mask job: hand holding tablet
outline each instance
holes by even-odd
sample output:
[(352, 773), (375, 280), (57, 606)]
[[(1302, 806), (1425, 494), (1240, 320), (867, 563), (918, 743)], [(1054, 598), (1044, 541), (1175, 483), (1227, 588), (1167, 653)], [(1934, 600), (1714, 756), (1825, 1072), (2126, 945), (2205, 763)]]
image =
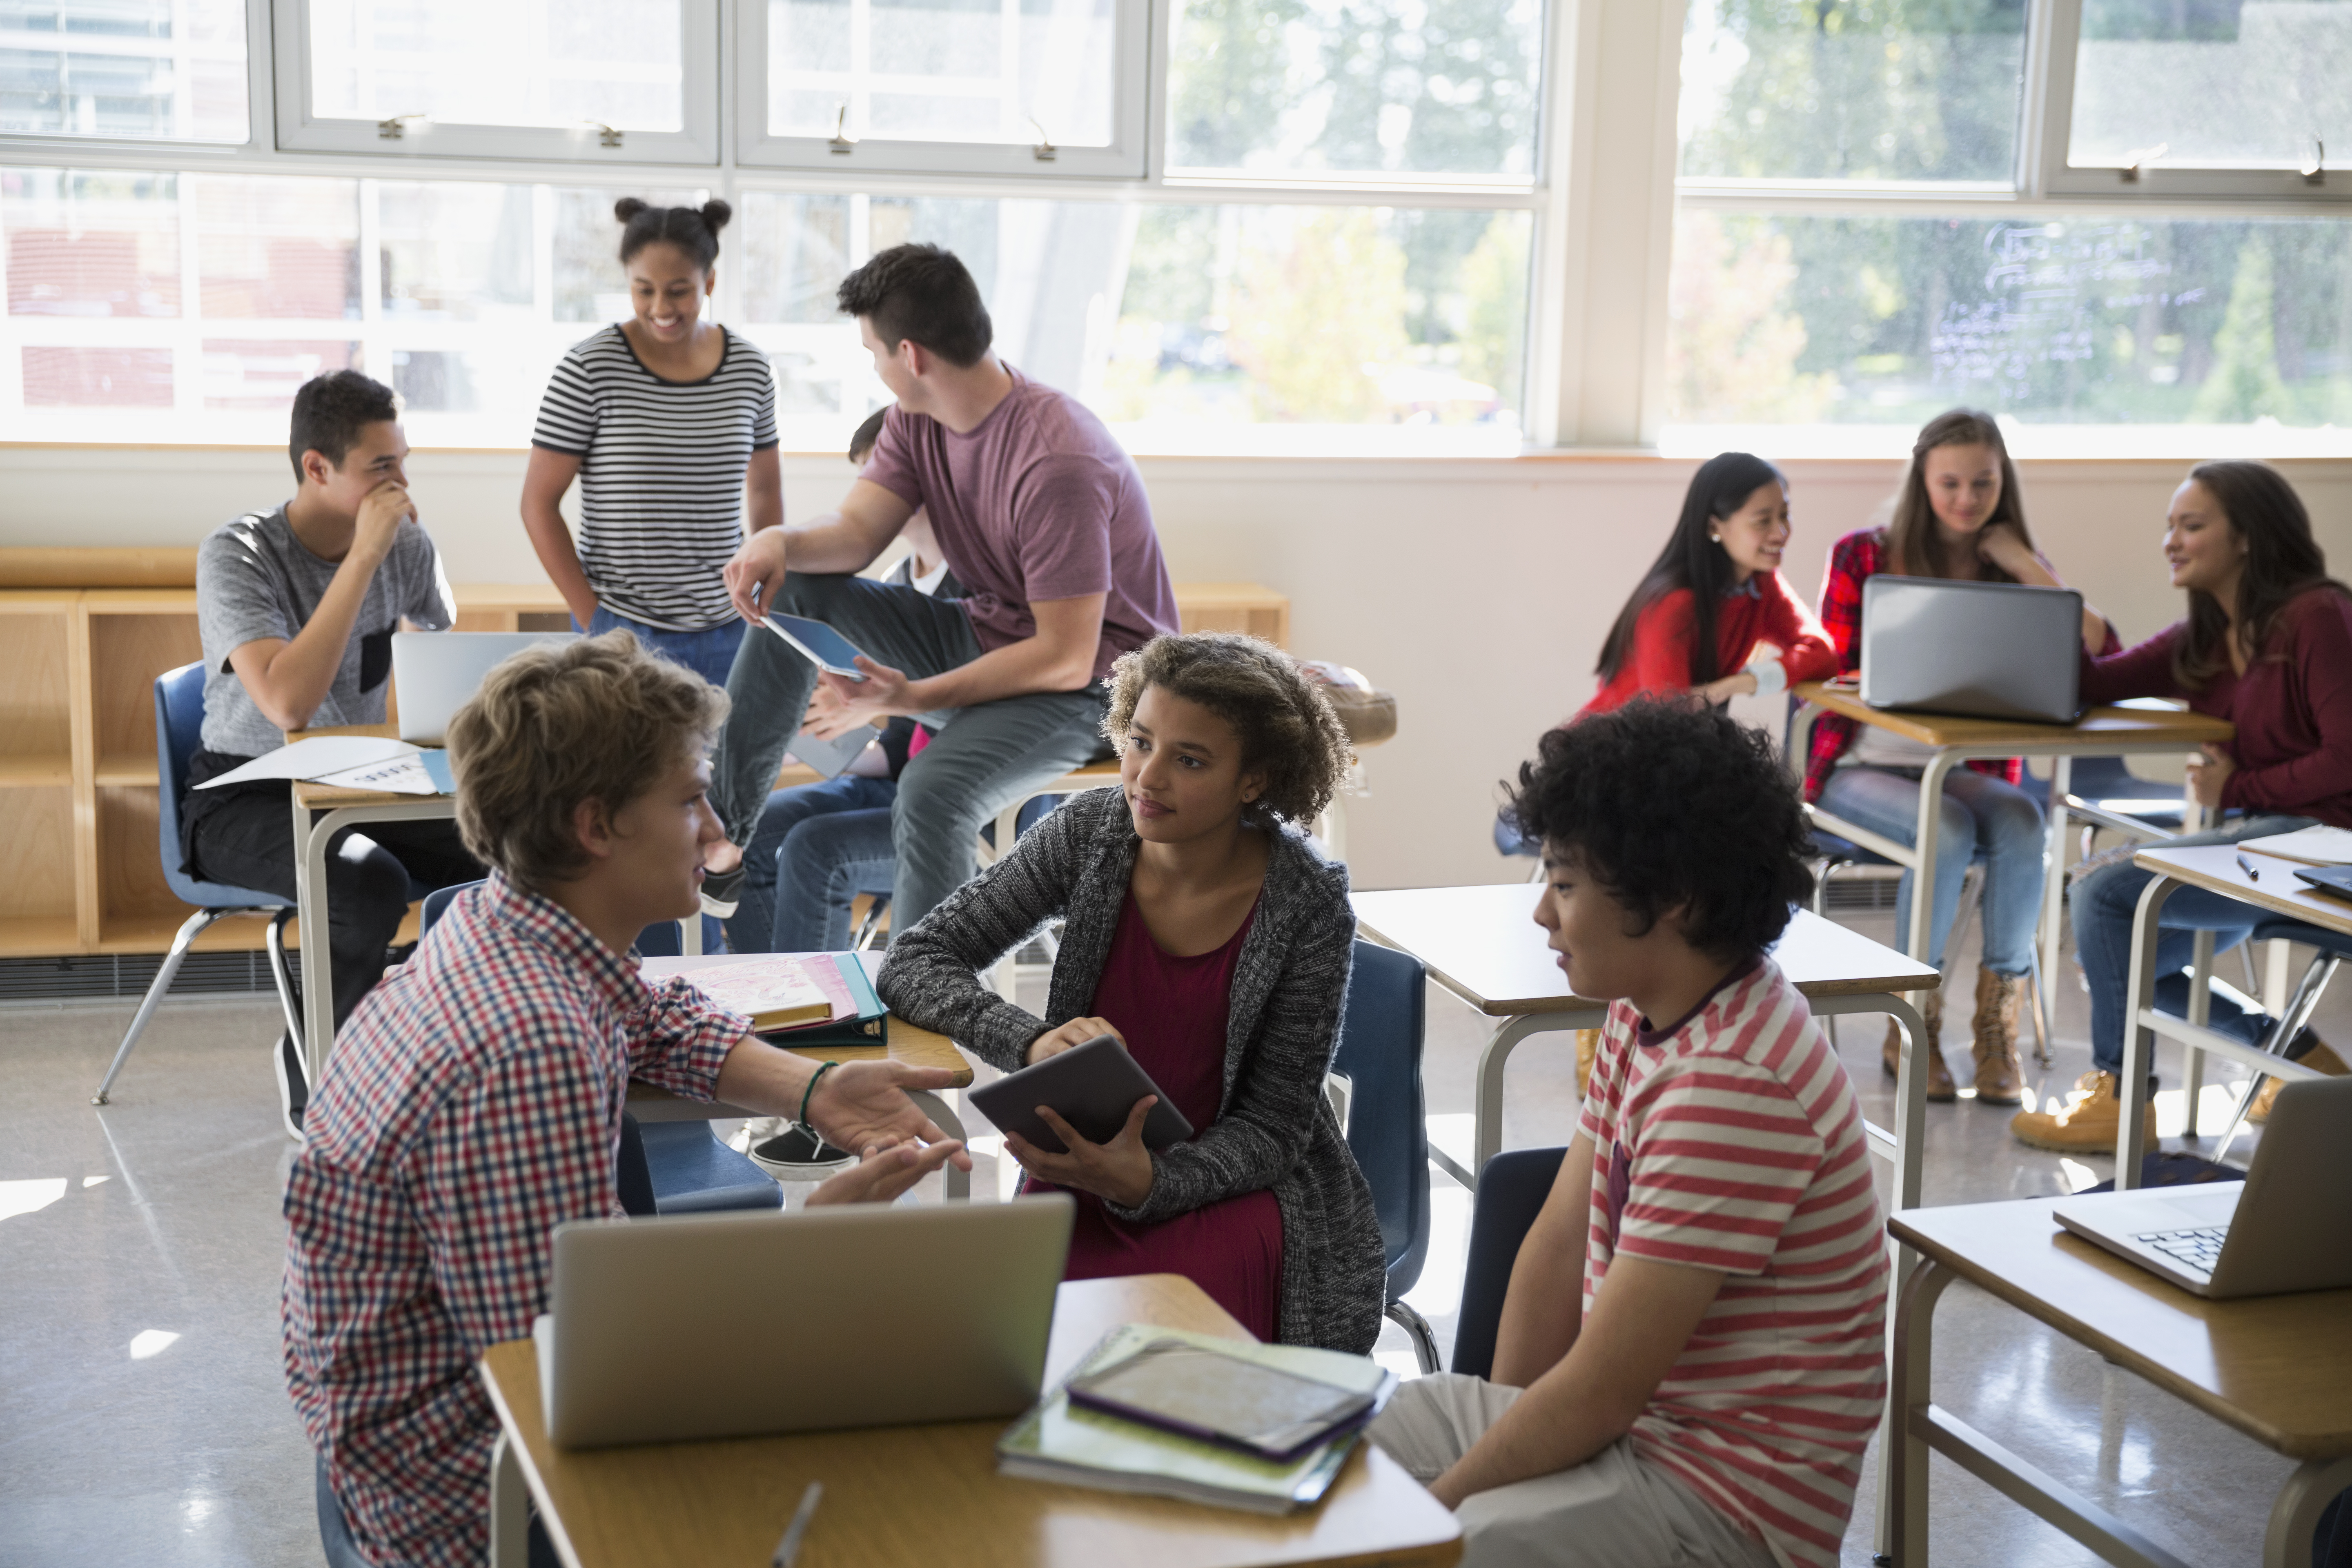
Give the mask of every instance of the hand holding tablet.
[(1050, 1153), (1067, 1153), (1067, 1146), (1035, 1110), (1041, 1105), (1053, 1109), (1082, 1139), (1106, 1144), (1119, 1135), (1138, 1100), (1149, 1096), (1158, 1099), (1145, 1119), (1141, 1139), (1146, 1149), (1157, 1150), (1192, 1137), (1194, 1129), (1115, 1037), (1106, 1035), (1053, 1055), (994, 1082), (969, 1090), (970, 1102), (999, 1128)]

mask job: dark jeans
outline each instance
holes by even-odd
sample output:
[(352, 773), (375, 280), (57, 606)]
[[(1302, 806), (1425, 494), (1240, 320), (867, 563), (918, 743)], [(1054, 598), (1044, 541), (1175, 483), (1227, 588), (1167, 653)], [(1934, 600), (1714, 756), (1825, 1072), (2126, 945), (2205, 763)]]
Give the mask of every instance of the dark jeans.
[[(2069, 892), (2077, 950), (2090, 991), (2093, 1061), (2101, 1071), (2121, 1074), (2126, 1011), (2132, 931), (2139, 898), (2155, 874), (2134, 867), (2126, 858), (2082, 876)], [(2213, 931), (2217, 955), (2245, 941), (2265, 915), (2252, 904), (2195, 888), (2182, 888), (2172, 893), (2158, 914), (2155, 994), (2158, 1007), (2176, 1016), (2185, 1016), (2195, 933)], [(2164, 847), (2231, 843), (2310, 826), (2311, 818), (2279, 815), (2234, 817), (2215, 830), (2166, 841)], [(2263, 1013), (2245, 1013), (2218, 992), (2210, 998), (2210, 1027), (2256, 1045), (2271, 1022)]]
[(892, 779), (844, 775), (831, 780), (778, 790), (770, 795), (745, 852), (745, 878), (736, 915), (727, 922), (728, 948), (737, 952), (841, 952), (848, 943), (852, 901), (858, 893), (888, 893), (896, 879), (891, 806), (898, 790)]
[[(977, 835), (1006, 805), (1107, 751), (1099, 731), (1107, 698), (1098, 684), (1078, 691), (1024, 694), (926, 718), (937, 735), (903, 770), (892, 810), (894, 930), (906, 930), (977, 871)], [(816, 667), (772, 634), (761, 631), (743, 638), (727, 685), (732, 704), (714, 753), (711, 800), (730, 841), (747, 847), (816, 684)], [(970, 663), (982, 652), (961, 603), (938, 601), (908, 587), (851, 576), (790, 574), (776, 597), (775, 609), (824, 621), (877, 660), (920, 679)]]
[[(339, 1029), (360, 999), (380, 980), (387, 952), (412, 897), (412, 881), (419, 892), (480, 879), (487, 872), (466, 850), (454, 822), (428, 820), (379, 823), (341, 831), (329, 841), (326, 895), (335, 1025)], [(194, 869), (207, 880), (268, 893), (292, 904), (297, 893), (289, 789), (283, 784), (228, 785), (226, 798), (209, 805), (189, 833)]]

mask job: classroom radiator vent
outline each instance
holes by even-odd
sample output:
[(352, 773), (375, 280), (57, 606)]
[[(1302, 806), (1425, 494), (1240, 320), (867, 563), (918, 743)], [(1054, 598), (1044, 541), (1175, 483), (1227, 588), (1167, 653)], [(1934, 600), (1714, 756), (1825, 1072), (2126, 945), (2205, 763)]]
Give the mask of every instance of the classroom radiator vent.
[[(143, 995), (161, 967), (161, 954), (131, 953), (0, 959), (0, 1002), (47, 1002), (76, 1000), (135, 999)], [(172, 995), (274, 994), (274, 984), (265, 955), (257, 951), (198, 952), (187, 954), (174, 978)]]
[(1831, 911), (1892, 910), (1896, 907), (1897, 880), (1894, 878), (1849, 877), (1832, 878), (1828, 885), (1826, 906)]

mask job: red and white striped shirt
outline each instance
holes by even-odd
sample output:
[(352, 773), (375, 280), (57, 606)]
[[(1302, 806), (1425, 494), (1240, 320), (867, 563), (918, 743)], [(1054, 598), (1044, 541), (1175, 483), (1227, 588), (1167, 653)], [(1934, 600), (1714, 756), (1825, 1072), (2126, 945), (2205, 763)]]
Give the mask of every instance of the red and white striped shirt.
[(748, 1026), (678, 978), (655, 987), (562, 908), (493, 875), (486, 886), (460, 893), (410, 961), (368, 994), (345, 1025), (311, 1103), (283, 1202), (290, 1230), (281, 1310), (287, 1384), (363, 1555), (373, 1563), (473, 1568), (487, 1562), (490, 1458), (498, 1423), (476, 1369), (488, 1345), (527, 1336), (546, 1299), (551, 1228), (567, 1220), (619, 1216), (614, 1163), (631, 1076), (698, 1099), (713, 1099), (719, 1068)]
[(1587, 1313), (1618, 1253), (1726, 1272), (1725, 1284), (1629, 1434), (1638, 1454), (1675, 1474), (1789, 1563), (1836, 1568), (1866, 1444), (1880, 1416), (1885, 1391), (1884, 1331), (1888, 1277), (1885, 1246), (1858, 1104), (1845, 1071), (1813, 1024), (1806, 1003), (1768, 957), (1728, 980), (1689, 1017), (1662, 1035), (1644, 1032), (1633, 1006), (1621, 1000), (1610, 1010), (1579, 1127), (1594, 1142), (1595, 1162), (1583, 1295)]

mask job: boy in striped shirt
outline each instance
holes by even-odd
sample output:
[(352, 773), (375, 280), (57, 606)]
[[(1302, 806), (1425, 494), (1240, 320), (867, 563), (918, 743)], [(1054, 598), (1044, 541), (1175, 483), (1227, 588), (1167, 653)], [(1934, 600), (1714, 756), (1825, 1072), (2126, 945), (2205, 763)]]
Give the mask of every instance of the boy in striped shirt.
[(1543, 843), (1548, 885), (1535, 915), (1577, 995), (1612, 999), (1577, 1131), (1546, 1205), (1519, 1249), (1505, 1301), (1491, 1380), (1441, 1374), (1406, 1384), (1370, 1435), (1460, 1514), (1468, 1568), (1647, 1568), (1664, 1563), (1835, 1568), (1866, 1444), (1882, 1411), (1887, 1260), (1860, 1115), (1848, 1077), (1768, 952), (1811, 887), (1808, 831), (1794, 785), (1763, 737), (1720, 714), (1673, 701), (1643, 700), (1547, 734), (1512, 803), (1524, 832)]

